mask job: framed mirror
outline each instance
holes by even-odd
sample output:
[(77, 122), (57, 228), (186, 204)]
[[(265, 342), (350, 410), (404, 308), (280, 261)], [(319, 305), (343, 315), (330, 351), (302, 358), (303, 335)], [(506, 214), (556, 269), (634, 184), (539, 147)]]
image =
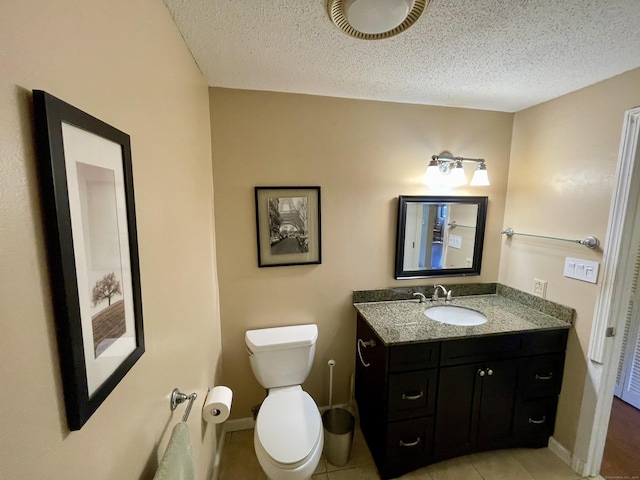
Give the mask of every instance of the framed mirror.
[(455, 276), (471, 276), (480, 274), (488, 198), (476, 196), (399, 196), (395, 272), (395, 279), (402, 279)]

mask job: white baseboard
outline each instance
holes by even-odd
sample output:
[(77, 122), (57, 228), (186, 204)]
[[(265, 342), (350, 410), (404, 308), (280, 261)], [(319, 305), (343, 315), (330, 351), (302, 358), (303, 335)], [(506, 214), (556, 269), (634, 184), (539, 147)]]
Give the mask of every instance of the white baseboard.
[(216, 454), (214, 460), (214, 465), (211, 480), (217, 480), (219, 475), (222, 453), (225, 446), (226, 433), (231, 432), (251, 429), (255, 427), (255, 423), (252, 417), (246, 417), (238, 419), (228, 420), (224, 422), (221, 435), (217, 445)]
[(584, 477), (586, 472), (585, 471), (585, 461), (579, 458), (574, 455), (573, 457), (572, 455), (572, 460), (570, 465), (573, 470), (580, 475)]
[(214, 464), (212, 473), (211, 480), (217, 480), (219, 475), (219, 470), (221, 461), (222, 453), (224, 446), (226, 436), (224, 431), (224, 427), (219, 441), (216, 446), (216, 454), (214, 460)]
[(224, 433), (237, 431), (251, 429), (255, 427), (255, 422), (252, 417), (244, 417), (244, 418), (228, 420), (224, 423), (223, 428), (223, 437)]
[[(581, 459), (574, 455), (565, 447), (561, 444), (553, 436), (549, 438), (548, 449), (557, 456), (575, 472), (584, 477), (585, 473), (585, 462)], [(592, 477), (596, 480), (605, 480), (601, 477)]]
[[(228, 420), (223, 424), (223, 429), (224, 433), (232, 432), (237, 431), (251, 429), (255, 428), (255, 420), (251, 417), (245, 417), (243, 418)], [(343, 408), (350, 409), (348, 404), (336, 404), (331, 406), (334, 408)], [(327, 406), (321, 406), (323, 407), (318, 407), (321, 414), (330, 408)]]
[(572, 456), (571, 452), (556, 440), (552, 435), (549, 439), (548, 448), (566, 464), (569, 466), (572, 466)]

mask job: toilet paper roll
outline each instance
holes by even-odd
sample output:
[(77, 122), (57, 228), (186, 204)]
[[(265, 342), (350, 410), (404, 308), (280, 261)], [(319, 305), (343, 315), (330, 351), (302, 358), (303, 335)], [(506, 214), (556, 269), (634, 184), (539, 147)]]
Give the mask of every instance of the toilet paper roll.
[(209, 391), (205, 400), (202, 413), (202, 418), (209, 423), (219, 424), (227, 420), (229, 416), (231, 408), (233, 394), (231, 389), (225, 386), (217, 386)]

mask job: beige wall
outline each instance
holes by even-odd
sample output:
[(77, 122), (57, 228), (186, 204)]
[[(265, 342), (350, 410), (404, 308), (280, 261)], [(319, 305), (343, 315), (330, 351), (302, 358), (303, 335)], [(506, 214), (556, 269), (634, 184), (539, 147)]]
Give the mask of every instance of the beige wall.
[[(248, 417), (252, 406), (264, 399), (264, 391), (253, 378), (244, 346), (244, 332), (248, 329), (281, 325), (314, 322), (319, 326), (316, 360), (305, 387), (320, 405), (328, 405), (328, 359), (336, 359), (334, 401), (346, 401), (354, 365), (355, 313), (352, 304), (352, 290), (431, 284), (435, 281), (416, 280), (394, 281), (393, 274), (398, 194), (414, 195), (431, 193), (420, 183), (430, 156), (446, 149), (457, 155), (486, 158), (492, 186), (458, 189), (455, 194), (489, 195), (489, 213), (482, 275), (478, 277), (446, 279), (450, 282), (496, 282), (513, 115), (505, 113), (213, 88), (210, 92), (217, 248), (223, 343), (224, 381), (235, 390), (233, 417)], [(320, 185), (322, 189), (322, 265), (263, 268), (257, 268), (254, 186)]]
[[(515, 115), (509, 174), (507, 205), (504, 224), (521, 232), (581, 239), (592, 234), (604, 244), (621, 135), (624, 112), (640, 104), (640, 68), (614, 78), (520, 112)], [(560, 400), (555, 436), (568, 450), (573, 450), (587, 368), (587, 353), (596, 299), (600, 286), (563, 277), (564, 259), (568, 256), (602, 262), (602, 248), (593, 251), (579, 245), (524, 237), (503, 238), (499, 282), (532, 293), (534, 278), (547, 280), (547, 299), (573, 307), (577, 310), (577, 319), (569, 340), (563, 388)]]
[[(214, 429), (201, 423), (200, 410), (207, 386), (212, 385), (220, 363), (220, 336), (214, 249), (210, 138), (207, 87), (161, 0), (60, 1), (4, 0), (0, 7), (0, 317), (3, 326), (0, 341), (0, 375), (4, 392), (0, 418), (0, 479), (136, 479), (151, 478), (173, 425), (180, 420), (185, 406), (170, 414), (168, 395), (174, 387), (200, 394), (189, 421), (200, 477), (206, 479), (215, 453)], [(146, 352), (80, 431), (70, 433), (66, 427), (36, 173), (30, 91), (41, 88), (128, 133), (131, 137), (141, 275)]]

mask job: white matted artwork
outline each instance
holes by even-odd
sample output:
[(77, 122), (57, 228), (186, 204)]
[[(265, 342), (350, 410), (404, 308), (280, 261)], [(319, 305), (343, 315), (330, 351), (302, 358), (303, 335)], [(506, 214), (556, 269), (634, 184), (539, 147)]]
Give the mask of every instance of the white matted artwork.
[(129, 260), (128, 235), (124, 183), (120, 145), (63, 122), (62, 128), (65, 151), (70, 210), (82, 328), (89, 397), (94, 393), (136, 347), (131, 276)]
[(52, 297), (68, 426), (70, 430), (79, 430), (144, 353), (144, 341), (130, 140), (127, 134), (43, 91), (34, 90), (33, 94), (43, 218), (45, 224)]

